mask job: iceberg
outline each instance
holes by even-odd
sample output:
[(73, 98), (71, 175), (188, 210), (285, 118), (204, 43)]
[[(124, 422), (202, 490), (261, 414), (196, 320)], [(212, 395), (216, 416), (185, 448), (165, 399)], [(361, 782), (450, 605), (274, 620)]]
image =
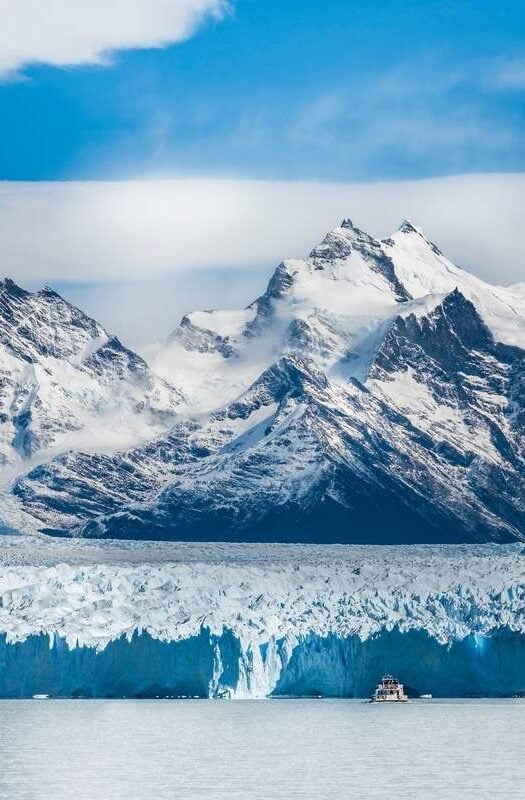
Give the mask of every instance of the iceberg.
[(273, 545), (57, 540), (36, 537), (3, 536), (0, 543), (0, 697), (28, 697), (44, 693), (54, 697), (210, 697), (253, 698), (281, 696), (367, 697), (383, 671), (398, 674), (413, 695), (429, 693), (435, 696), (505, 696), (525, 693), (525, 554), (523, 545), (436, 545), (416, 546)]

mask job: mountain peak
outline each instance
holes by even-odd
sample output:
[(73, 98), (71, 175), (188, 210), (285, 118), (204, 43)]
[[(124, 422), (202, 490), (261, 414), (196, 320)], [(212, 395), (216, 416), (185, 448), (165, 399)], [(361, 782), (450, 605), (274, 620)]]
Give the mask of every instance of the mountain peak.
[(397, 230), (402, 233), (415, 233), (425, 238), (421, 228), (412, 223), (409, 219), (404, 219)]
[[(472, 302), (457, 287), (444, 297), (440, 303), (427, 313), (413, 313), (397, 316), (377, 350), (370, 372), (371, 376), (384, 379), (385, 374), (393, 374), (410, 368), (422, 380), (428, 380), (432, 391), (436, 392), (449, 401), (456, 385), (462, 398), (468, 389), (469, 381), (461, 379), (458, 383), (455, 376), (484, 376), (492, 382), (497, 358), (509, 360), (513, 357), (511, 349), (498, 348), (492, 334)], [(436, 365), (441, 372), (435, 372)]]
[(0, 336), (3, 346), (14, 356), (30, 363), (37, 363), (42, 358), (52, 357), (62, 359), (78, 358), (94, 341), (98, 342), (107, 335), (103, 327), (48, 287), (35, 292), (26, 291), (9, 278), (5, 278), (0, 284), (0, 290), (3, 300), (0, 306)]
[[(46, 285), (36, 293), (41, 297), (56, 298), (63, 300), (63, 298), (53, 289), (50, 286)], [(63, 301), (66, 302), (68, 301)]]
[(16, 284), (10, 277), (7, 277), (0, 282), (0, 290), (9, 295), (13, 297), (20, 298), (26, 297), (29, 293)]
[(340, 228), (353, 230), (358, 231), (360, 230), (353, 222), (350, 218), (344, 218), (340, 224)]
[(422, 241), (428, 245), (435, 255), (441, 256), (442, 254), (441, 250), (430, 240), (426, 236), (421, 228), (413, 223), (409, 219), (404, 219), (398, 229), (397, 233), (419, 237)]

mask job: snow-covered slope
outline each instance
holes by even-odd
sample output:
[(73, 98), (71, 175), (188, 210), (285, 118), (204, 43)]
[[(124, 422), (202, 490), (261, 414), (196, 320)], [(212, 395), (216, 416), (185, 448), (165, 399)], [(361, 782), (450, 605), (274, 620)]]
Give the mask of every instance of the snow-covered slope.
[(4, 536), (0, 544), (0, 696), (19, 696), (39, 692), (92, 695), (181, 694), (251, 696), (286, 694), (366, 695), (384, 670), (394, 669), (414, 691), (442, 694), (512, 694), (525, 691), (525, 559), (522, 546), (374, 547), (251, 545), (128, 544), (49, 541)]
[[(525, 469), (523, 440), (525, 417), (525, 296), (519, 287), (493, 287), (453, 265), (408, 221), (390, 238), (379, 242), (346, 220), (304, 259), (285, 261), (277, 267), (264, 294), (243, 311), (205, 311), (190, 313), (153, 358), (153, 373), (164, 377), (163, 391), (175, 384), (185, 396), (171, 430), (134, 446), (115, 450), (77, 441), (66, 449), (61, 431), (56, 458), (41, 456), (33, 469), (19, 468), (1, 502), (6, 526), (57, 534), (151, 539), (391, 542), (507, 541), (525, 538)], [(66, 373), (57, 390), (68, 395), (67, 412), (74, 414), (77, 373), (106, 384), (103, 334), (92, 320), (93, 330), (67, 337), (68, 348), (52, 355)], [(109, 426), (95, 403), (101, 433)], [(62, 325), (63, 312), (56, 329), (67, 332), (73, 323)], [(152, 377), (155, 400), (159, 399), (159, 382)], [(151, 406), (151, 390), (143, 407)]]
[(176, 375), (197, 409), (213, 409), (249, 387), (262, 371), (288, 350), (312, 357), (335, 380), (340, 372), (366, 380), (370, 361), (386, 329), (398, 315), (427, 315), (447, 295), (457, 289), (471, 302), (490, 329), (496, 341), (525, 348), (525, 292), (516, 289), (492, 286), (452, 264), (417, 227), (406, 220), (394, 235), (382, 241), (374, 239), (345, 219), (304, 260), (287, 260), (277, 267), (264, 294), (243, 311), (211, 311), (188, 314), (166, 343), (154, 353), (153, 364), (160, 373), (171, 379)]
[(421, 230), (406, 220), (394, 235), (383, 243), (394, 264), (396, 274), (413, 298), (422, 298), (430, 295), (447, 294), (457, 289), (472, 302), (497, 341), (525, 348), (525, 292), (517, 286), (503, 287), (489, 285), (473, 275), (457, 267), (444, 256), (436, 245), (428, 241)]
[(117, 338), (109, 335), (103, 327), (48, 288), (31, 294), (7, 278), (0, 285), (0, 459), (4, 480), (38, 462), (47, 460), (55, 453), (70, 449), (96, 450), (128, 447), (151, 437), (168, 426), (182, 397), (179, 392), (168, 382), (154, 375), (143, 359), (123, 346)]

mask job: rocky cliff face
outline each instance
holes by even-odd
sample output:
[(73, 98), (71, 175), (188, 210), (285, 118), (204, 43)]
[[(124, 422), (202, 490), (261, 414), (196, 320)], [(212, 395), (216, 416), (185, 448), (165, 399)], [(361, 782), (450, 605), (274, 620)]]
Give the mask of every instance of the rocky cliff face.
[[(525, 465), (523, 460), (525, 337), (525, 294), (522, 289), (490, 286), (452, 264), (416, 227), (406, 221), (395, 235), (379, 242), (346, 220), (304, 259), (282, 262), (270, 280), (266, 292), (245, 310), (190, 313), (153, 358), (152, 368), (48, 289), (33, 296), (8, 283), (1, 309), (9, 413), (3, 423), (4, 462), (17, 464), (3, 501), (5, 525), (65, 535), (203, 540), (269, 540), (333, 542), (404, 542), (505, 541), (525, 538)], [(85, 431), (86, 413), (101, 433), (109, 427), (103, 406), (116, 401), (132, 431), (143, 417), (165, 422), (175, 410), (177, 415), (164, 430), (140, 436), (127, 446), (86, 447), (63, 433)], [(40, 375), (52, 363), (52, 384), (63, 405), (55, 419)], [(11, 382), (18, 387), (19, 402), (13, 408)]]

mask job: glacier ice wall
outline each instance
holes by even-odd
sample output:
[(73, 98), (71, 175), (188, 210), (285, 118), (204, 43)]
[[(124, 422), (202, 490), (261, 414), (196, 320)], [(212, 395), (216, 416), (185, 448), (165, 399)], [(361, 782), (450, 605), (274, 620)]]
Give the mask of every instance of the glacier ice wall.
[(205, 629), (186, 640), (164, 642), (144, 633), (131, 638), (121, 637), (100, 650), (87, 646), (70, 647), (62, 638), (51, 639), (43, 634), (30, 636), (22, 642), (8, 643), (4, 635), (0, 640), (0, 696), (6, 698), (31, 697), (42, 692), (55, 697), (235, 697), (239, 698), (273, 696), (368, 697), (381, 674), (390, 671), (402, 677), (409, 692), (416, 695), (429, 692), (436, 697), (493, 696), (525, 695), (525, 636), (504, 628), (485, 636), (474, 634), (444, 645), (423, 631), (402, 633), (397, 630), (385, 631), (363, 641), (357, 636), (342, 638), (336, 635), (322, 637), (312, 634), (290, 647), (285, 640), (272, 641), (255, 649), (243, 649), (238, 639), (228, 630), (218, 638)]
[(58, 696), (134, 696), (263, 697), (268, 695), (366, 697), (383, 671), (396, 672), (414, 693), (430, 692), (437, 696), (525, 694), (525, 557), (522, 546), (375, 547), (111, 543), (55, 542), (7, 537), (0, 542), (0, 697), (22, 697), (42, 693)]

